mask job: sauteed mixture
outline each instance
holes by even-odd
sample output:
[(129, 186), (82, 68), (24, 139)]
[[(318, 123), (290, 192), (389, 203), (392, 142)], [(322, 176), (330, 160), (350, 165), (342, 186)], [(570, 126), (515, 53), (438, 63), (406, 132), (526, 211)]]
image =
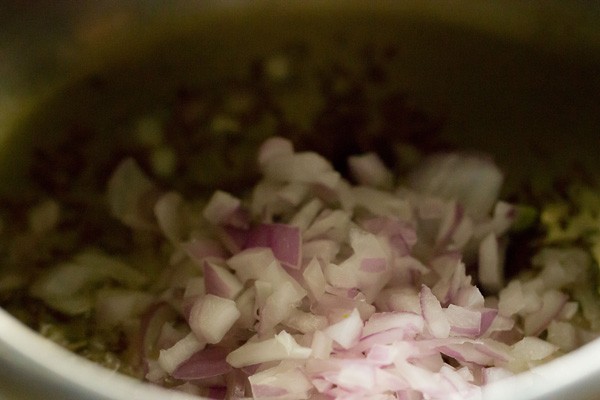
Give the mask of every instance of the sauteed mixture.
[(1, 200), (0, 255), (0, 305), (41, 334), (80, 355), (115, 370), (160, 385), (213, 398), (456, 399), (478, 394), (481, 386), (547, 362), (596, 338), (600, 329), (598, 266), (600, 259), (600, 191), (583, 181), (503, 189), (506, 173), (491, 157), (456, 147), (442, 137), (443, 121), (416, 109), (400, 91), (387, 88), (387, 62), (397, 56), (393, 48), (364, 51), (360, 66), (337, 64), (310, 73), (302, 67), (303, 48), (298, 45), (252, 64), (247, 79), (222, 83), (213, 87), (184, 87), (155, 113), (132, 116), (124, 123), (126, 133), (108, 142), (91, 126), (73, 124), (61, 139), (36, 148), (28, 174), (33, 189)]

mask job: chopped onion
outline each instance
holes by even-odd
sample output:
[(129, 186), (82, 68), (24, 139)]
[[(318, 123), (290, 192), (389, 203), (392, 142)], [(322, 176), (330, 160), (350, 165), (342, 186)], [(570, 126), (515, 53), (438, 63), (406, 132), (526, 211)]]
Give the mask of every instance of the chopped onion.
[(249, 341), (230, 353), (226, 359), (229, 364), (237, 368), (271, 361), (301, 359), (305, 359), (311, 356), (312, 349), (299, 346), (291, 335), (284, 331), (282, 331), (270, 339), (258, 342), (253, 342)]
[(479, 252), (479, 272), (478, 276), (480, 284), (486, 289), (495, 292), (499, 291), (503, 286), (503, 273), (502, 262), (498, 242), (496, 235), (492, 233), (481, 241)]
[(198, 341), (193, 333), (190, 333), (170, 348), (165, 350), (160, 350), (158, 361), (161, 368), (166, 372), (170, 374), (174, 372), (178, 366), (191, 357), (195, 353), (201, 350), (205, 347), (206, 343)]
[(149, 217), (149, 213), (144, 208), (145, 203), (149, 200), (149, 194), (151, 194), (156, 190), (154, 185), (139, 167), (135, 160), (130, 158), (123, 161), (114, 172), (108, 183), (108, 201), (112, 214), (126, 225), (136, 229), (154, 229), (154, 223)]
[(526, 336), (518, 342), (512, 345), (511, 353), (516, 360), (516, 364), (513, 368), (517, 370), (526, 368), (529, 363), (542, 360), (552, 355), (558, 348), (558, 347), (546, 341), (536, 337)]
[[(218, 190), (202, 210), (205, 221), (195, 221), (184, 198), (173, 192), (154, 198), (155, 188), (131, 159), (119, 166), (108, 186), (112, 213), (135, 230), (159, 228), (173, 250), (164, 279), (168, 283), (157, 304), (137, 290), (146, 283), (137, 271), (110, 256), (83, 254), (58, 267), (31, 287), (38, 297), (59, 309), (80, 312), (91, 309), (88, 287), (119, 281), (127, 290), (99, 290), (97, 320), (108, 327), (140, 314), (141, 350), (147, 379), (160, 384), (173, 379), (188, 382), (175, 386), (180, 390), (223, 398), (310, 399), (459, 399), (482, 396), (480, 386), (525, 370), (575, 348), (595, 336), (575, 325), (581, 311), (578, 302), (570, 301), (565, 291), (585, 279), (591, 256), (569, 249), (544, 247), (531, 262), (538, 268), (505, 284), (503, 269), (507, 233), (514, 227), (518, 206), (497, 200), (503, 177), (497, 167), (484, 157), (454, 153), (430, 157), (408, 177), (409, 186), (391, 190), (394, 178), (374, 153), (349, 158), (350, 171), (361, 186), (353, 186), (334, 170), (330, 162), (314, 152), (296, 152), (288, 139), (271, 138), (260, 147), (257, 163), (264, 177), (254, 188), (249, 201)], [(154, 218), (148, 218), (144, 204), (154, 202)], [(126, 192), (131, 177), (141, 180)], [(207, 221), (210, 226), (206, 232), (199, 230)], [(475, 269), (477, 282), (469, 273)]]
[(238, 227), (246, 227), (246, 222), (241, 209), (241, 201), (237, 198), (223, 191), (216, 191), (211, 198), (203, 210), (202, 214), (206, 220), (215, 225), (230, 225)]
[(222, 246), (217, 241), (204, 238), (191, 238), (191, 239), (180, 244), (180, 246), (190, 259), (200, 266), (203, 266), (206, 259), (213, 258), (222, 259), (226, 258), (226, 253)]
[(361, 335), (363, 326), (363, 322), (357, 309), (354, 309), (351, 313), (338, 322), (329, 326), (325, 331), (325, 333), (341, 346), (346, 349), (357, 343)]
[(388, 312), (384, 313), (374, 313), (366, 322), (362, 332), (363, 338), (373, 334), (393, 329), (401, 329), (406, 333), (401, 336), (404, 337), (414, 337), (418, 334), (423, 332), (425, 322), (422, 316), (420, 315), (409, 312)]
[(297, 305), (298, 300), (293, 287), (289, 280), (278, 287), (275, 287), (273, 291), (266, 299), (263, 306), (259, 309), (260, 319), (258, 330), (261, 333), (269, 332), (271, 330), (278, 324), (290, 317), (293, 309)]
[(260, 247), (267, 247), (271, 248), (276, 258), (282, 263), (296, 269), (300, 267), (300, 262), (302, 257), (301, 252), (301, 236), (299, 228), (283, 224), (260, 224), (250, 231), (246, 245), (247, 248)]
[(429, 331), (434, 337), (440, 338), (444, 338), (448, 337), (451, 329), (448, 319), (441, 306), (440, 302), (434, 295), (429, 287), (423, 285), (420, 292), (420, 302), (422, 313)]
[(293, 288), (297, 298), (299, 300), (305, 296), (306, 292), (281, 266), (270, 248), (250, 248), (240, 252), (227, 260), (227, 264), (234, 270), (243, 283), (251, 279), (257, 280), (262, 279), (276, 285), (280, 285), (286, 282), (290, 282)]
[(263, 398), (282, 399), (308, 399), (310, 396), (310, 392), (313, 386), (300, 369), (296, 365), (292, 364), (281, 363), (277, 366), (252, 375), (248, 378), (254, 398), (263, 399)]
[(198, 337), (207, 342), (212, 344), (220, 342), (223, 337), (229, 330), (241, 315), (234, 301), (220, 297), (211, 294), (207, 294), (196, 301), (190, 312), (189, 323), (192, 330)]
[(525, 335), (536, 336), (546, 329), (552, 320), (557, 317), (568, 299), (568, 295), (556, 290), (547, 290), (542, 297), (542, 306), (540, 310), (530, 314), (524, 318), (524, 331)]
[(464, 206), (466, 212), (477, 220), (483, 219), (491, 210), (497, 199), (504, 176), (491, 160), (478, 156), (467, 156), (463, 154), (452, 153), (430, 157), (416, 170), (412, 174), (410, 178), (411, 185), (420, 192), (429, 195), (438, 196), (450, 200), (455, 200)]
[(292, 156), (294, 153), (294, 148), (292, 143), (290, 140), (280, 137), (273, 137), (266, 140), (259, 148), (257, 157), (259, 165), (263, 166), (270, 160), (275, 157), (280, 156)]
[(98, 252), (85, 252), (78, 255), (70, 262), (62, 263), (55, 266), (45, 274), (36, 280), (30, 288), (30, 294), (45, 301), (51, 307), (71, 315), (80, 314), (91, 310), (93, 302), (87, 290), (94, 286), (107, 281), (113, 280), (133, 289), (141, 287), (145, 283), (147, 278), (141, 273), (123, 262), (117, 259)]
[(174, 378), (182, 380), (193, 380), (204, 379), (222, 375), (228, 373), (233, 368), (224, 360), (227, 355), (227, 350), (222, 347), (207, 347), (195, 353), (185, 361), (179, 364), (175, 370), (171, 374)]
[(204, 265), (204, 273), (205, 293), (229, 299), (234, 299), (243, 290), (243, 286), (236, 276), (225, 267), (212, 262), (208, 261)]
[(142, 291), (111, 288), (105, 288), (96, 292), (95, 313), (95, 319), (97, 323), (105, 327), (110, 327), (130, 320), (141, 315), (153, 302), (153, 295)]
[[(312, 152), (303, 152), (305, 153), (284, 154), (280, 154), (270, 157), (262, 166), (264, 175), (268, 179), (277, 182), (288, 182), (323, 183), (323, 175), (334, 172), (330, 163), (324, 157)], [(334, 176), (333, 181), (327, 183), (327, 186), (334, 187), (339, 177), (339, 173), (336, 179)]]
[(182, 209), (184, 206), (183, 198), (176, 192), (170, 192), (161, 196), (155, 204), (154, 209), (156, 220), (163, 234), (173, 243), (178, 243), (185, 234), (186, 232), (186, 218)]
[(452, 304), (450, 304), (444, 311), (450, 325), (450, 333), (454, 336), (477, 337), (481, 332), (481, 328), (488, 328), (482, 325), (482, 313)]
[(386, 167), (377, 154), (373, 153), (368, 153), (358, 156), (352, 156), (348, 158), (348, 164), (352, 174), (359, 184), (387, 189), (391, 188), (393, 184), (393, 174)]

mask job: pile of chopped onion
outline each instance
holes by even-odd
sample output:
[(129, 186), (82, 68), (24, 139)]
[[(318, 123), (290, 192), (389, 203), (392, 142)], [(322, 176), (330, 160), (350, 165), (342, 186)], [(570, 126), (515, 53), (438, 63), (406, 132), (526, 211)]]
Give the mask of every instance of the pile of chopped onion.
[(416, 169), (403, 184), (394, 189), (394, 176), (374, 153), (352, 157), (348, 163), (356, 185), (343, 178), (326, 159), (313, 152), (296, 152), (288, 140), (276, 137), (266, 141), (259, 150), (258, 163), (263, 176), (246, 200), (218, 190), (198, 212), (198, 204), (174, 192), (161, 193), (131, 158), (121, 163), (110, 181), (108, 197), (113, 215), (134, 230), (160, 233), (172, 251), (161, 289), (152, 301), (135, 290), (141, 278), (107, 256), (82, 254), (33, 286), (36, 295), (56, 304), (63, 296), (55, 284), (57, 274), (66, 273), (74, 264), (90, 265), (101, 256), (110, 268), (97, 273), (86, 267), (69, 293), (78, 295), (86, 284), (108, 278), (130, 282), (135, 287), (128, 291), (106, 291), (99, 295), (97, 317), (106, 324), (116, 324), (136, 315), (140, 317), (138, 351), (148, 381), (212, 398), (309, 399), (460, 399), (478, 397), (482, 386), (537, 366), (579, 346), (597, 336), (572, 320), (579, 315), (578, 303), (571, 300), (567, 291), (584, 278), (591, 258), (578, 248), (545, 248), (532, 260), (537, 269), (511, 282), (504, 282), (504, 263), (508, 232), (519, 217), (519, 207), (497, 200), (504, 176), (491, 160), (481, 156), (456, 153), (432, 156)]

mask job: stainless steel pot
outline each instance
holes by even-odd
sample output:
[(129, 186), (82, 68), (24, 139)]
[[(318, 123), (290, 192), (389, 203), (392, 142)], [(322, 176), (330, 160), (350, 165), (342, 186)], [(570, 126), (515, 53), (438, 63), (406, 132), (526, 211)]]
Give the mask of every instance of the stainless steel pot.
[[(200, 2), (173, 1), (97, 2), (38, 2), (35, 8), (25, 2), (6, 1), (0, 14), (0, 138), (3, 152), (0, 162), (0, 190), (5, 192), (24, 186), (22, 170), (31, 156), (26, 145), (31, 140), (53, 140), (50, 130), (25, 140), (22, 127), (32, 115), (38, 115), (60, 93), (72, 93), (79, 112), (107, 116), (126, 112), (141, 101), (150, 104), (183, 81), (202, 82), (240, 73), (240, 68), (251, 58), (271, 54), (289, 42), (304, 41), (312, 46), (311, 62), (315, 63), (356, 54), (356, 50), (368, 43), (394, 43), (401, 54), (392, 78), (422, 107), (447, 116), (446, 134), (449, 139), (469, 147), (491, 152), (502, 166), (510, 169), (514, 185), (547, 174), (560, 174), (572, 167), (583, 169), (600, 182), (600, 140), (600, 5), (584, 1), (517, 2), (435, 1), (257, 1), (217, 0)], [(0, 394), (13, 398), (134, 399), (181, 399), (189, 397), (132, 381), (80, 359), (37, 336), (0, 309)], [(600, 342), (595, 342), (533, 371), (488, 388), (484, 399), (593, 399), (600, 393)], [(112, 83), (105, 98), (94, 99), (94, 92), (70, 91), (75, 83), (95, 74), (106, 74)]]

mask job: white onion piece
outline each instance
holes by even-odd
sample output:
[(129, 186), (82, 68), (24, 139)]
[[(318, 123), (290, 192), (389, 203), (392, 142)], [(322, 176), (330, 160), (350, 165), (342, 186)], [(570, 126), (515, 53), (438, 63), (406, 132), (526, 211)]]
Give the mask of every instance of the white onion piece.
[(125, 224), (135, 229), (154, 229), (155, 226), (153, 222), (144, 211), (143, 207), (145, 201), (148, 201), (148, 195), (156, 190), (154, 185), (140, 168), (134, 159), (128, 158), (118, 166), (109, 180), (107, 193), (109, 206), (113, 215)]
[(444, 311), (450, 325), (450, 335), (455, 336), (475, 337), (479, 336), (482, 325), (482, 313), (452, 304), (450, 304)]
[(377, 297), (374, 304), (382, 311), (395, 311), (408, 312), (421, 315), (422, 313), (419, 296), (419, 292), (413, 287), (392, 287), (383, 290)]
[(259, 165), (263, 166), (271, 159), (278, 156), (292, 156), (294, 153), (294, 148), (292, 143), (290, 140), (280, 137), (271, 137), (264, 142), (259, 148), (257, 157)]
[(340, 251), (340, 244), (334, 240), (326, 239), (318, 239), (303, 243), (302, 248), (302, 255), (304, 259), (310, 259), (317, 258), (326, 264), (332, 262)]
[(301, 236), (300, 229), (296, 227), (284, 224), (260, 224), (250, 230), (246, 246), (247, 248), (262, 247), (267, 247), (271, 248), (275, 257), (282, 263), (295, 269), (299, 269), (302, 256)]
[(182, 380), (193, 380), (204, 379), (222, 375), (228, 373), (233, 368), (224, 360), (227, 355), (227, 350), (222, 347), (208, 347), (194, 353), (186, 360), (179, 364), (175, 370), (171, 374), (174, 378)]
[(221, 191), (216, 191), (212, 196), (202, 212), (205, 219), (214, 225), (223, 225), (227, 224), (244, 227), (245, 225), (245, 221), (239, 219), (240, 217), (239, 213), (241, 205), (241, 200), (228, 193)]
[(175, 318), (176, 314), (175, 310), (165, 302), (161, 302), (154, 305), (150, 306), (142, 316), (140, 320), (140, 336), (141, 334), (140, 349), (142, 360), (147, 364), (151, 361), (148, 357), (152, 352), (154, 350), (158, 348), (167, 348), (172, 346), (182, 338), (178, 337), (173, 343), (169, 343), (165, 347), (159, 346), (157, 342), (162, 334), (163, 327)]
[(415, 396), (420, 395), (418, 392), (412, 391), (407, 381), (398, 374), (392, 373), (385, 369), (380, 369), (375, 370), (376, 378), (376, 387), (381, 387), (382, 391), (384, 390), (397, 393), (399, 397), (400, 396), (404, 396), (404, 399), (409, 400), (414, 400), (411, 398), (418, 398)]
[(148, 359), (146, 364), (147, 364), (146, 372), (144, 378), (150, 382), (159, 384), (165, 380), (166, 373), (163, 369), (159, 364), (157, 360)]
[(243, 290), (243, 286), (236, 276), (225, 267), (212, 262), (208, 261), (204, 265), (204, 273), (205, 293), (228, 299), (234, 299)]
[(70, 263), (63, 263), (56, 266), (50, 271), (38, 279), (34, 283), (30, 288), (31, 295), (44, 299), (73, 295), (90, 283), (94, 283), (101, 280), (105, 277), (102, 271), (98, 271), (94, 268), (84, 267), (72, 262)]
[(388, 189), (392, 187), (393, 183), (393, 174), (385, 165), (379, 156), (374, 153), (368, 153), (358, 156), (352, 156), (348, 158), (348, 165), (353, 176), (359, 184), (380, 188)]
[(442, 219), (440, 225), (437, 235), (436, 242), (437, 245), (443, 245), (449, 242), (452, 238), (455, 232), (459, 225), (462, 221), (464, 217), (464, 210), (462, 206), (457, 204), (454, 200), (447, 205)]
[(252, 327), (256, 321), (255, 304), (256, 291), (255, 287), (249, 287), (240, 294), (236, 300), (236, 305), (240, 313), (240, 316), (237, 323), (242, 329), (248, 329)]
[(444, 354), (464, 363), (474, 363), (483, 366), (493, 366), (500, 362), (506, 362), (510, 360), (511, 356), (508, 349), (504, 348), (494, 348), (483, 342), (472, 342), (462, 340), (461, 342), (453, 343), (449, 343), (438, 347), (438, 350)]
[[(432, 271), (420, 261), (413, 257), (409, 256), (403, 256), (401, 257), (396, 257), (393, 261), (392, 280), (397, 282), (398, 286), (404, 287), (408, 284), (414, 285), (417, 280), (417, 277), (427, 277)], [(403, 278), (399, 280), (400, 276)]]
[(116, 325), (130, 320), (141, 315), (153, 302), (154, 296), (146, 292), (116, 288), (103, 288), (96, 292), (95, 311), (95, 317), (96, 323), (104, 327), (112, 327)]
[(542, 297), (542, 306), (540, 310), (528, 315), (524, 319), (524, 334), (530, 336), (537, 336), (545, 330), (552, 320), (557, 317), (568, 299), (567, 295), (559, 291), (551, 289), (545, 292)]
[(308, 194), (310, 189), (308, 184), (301, 183), (289, 183), (284, 186), (278, 190), (277, 195), (281, 200), (287, 202), (290, 206), (297, 207), (305, 198)]
[(311, 354), (311, 358), (316, 359), (328, 359), (333, 349), (333, 339), (328, 335), (320, 330), (314, 332), (311, 345), (312, 352)]
[(420, 192), (428, 195), (437, 196), (450, 200), (454, 199), (464, 206), (467, 213), (477, 220), (484, 218), (491, 210), (497, 199), (503, 180), (503, 175), (496, 165), (490, 160), (483, 157), (454, 153), (452, 154), (442, 154), (430, 157), (415, 170), (410, 177), (410, 181), (413, 188)]
[(213, 258), (224, 259), (227, 255), (220, 243), (214, 240), (205, 238), (191, 238), (191, 239), (180, 244), (180, 246), (187, 256), (199, 266), (203, 266), (206, 259)]
[[(456, 302), (461, 295), (461, 291), (470, 289), (472, 286), (470, 276), (466, 275), (466, 270), (465, 265), (461, 260), (451, 256), (452, 257), (438, 257), (430, 262), (434, 270), (439, 274), (440, 278), (431, 288), (432, 291), (444, 305), (450, 302)], [(483, 295), (480, 299), (483, 306)], [(477, 299), (472, 300), (477, 301)]]
[(546, 341), (536, 337), (526, 336), (518, 342), (511, 346), (511, 352), (515, 360), (510, 364), (511, 370), (519, 372), (525, 370), (534, 365), (536, 361), (540, 361), (554, 354), (558, 348), (557, 346)]
[(502, 367), (490, 367), (488, 368), (484, 368), (482, 372), (482, 379), (484, 384), (489, 384), (505, 379), (514, 375), (513, 373), (506, 369)]
[(279, 365), (252, 375), (248, 378), (252, 392), (254, 398), (261, 399), (298, 399), (296, 400), (308, 399), (313, 386), (300, 369), (296, 365), (283, 362)]
[(261, 279), (269, 282), (275, 285), (280, 285), (286, 282), (290, 282), (299, 301), (302, 298), (307, 294), (306, 290), (285, 271), (281, 266), (270, 248), (250, 248), (240, 252), (227, 260), (227, 264), (234, 270), (241, 281), (245, 282), (251, 279), (257, 280)]
[(173, 243), (177, 243), (182, 239), (186, 232), (187, 225), (187, 220), (183, 209), (185, 205), (182, 196), (175, 192), (169, 192), (161, 196), (154, 205), (154, 212), (158, 225), (165, 237)]
[(322, 297), (325, 292), (325, 288), (327, 284), (325, 277), (322, 270), (320, 262), (316, 258), (312, 258), (312, 259), (305, 268), (303, 274), (304, 282), (309, 294), (313, 299), (318, 300)]
[(353, 197), (354, 197), (355, 207), (361, 207), (369, 211), (375, 215), (395, 217), (405, 221), (411, 219), (412, 211), (408, 201), (393, 194), (385, 191), (363, 186), (358, 187), (353, 187), (351, 192)]
[(160, 329), (159, 333), (152, 348), (159, 350), (162, 349), (167, 349), (173, 346), (187, 335), (187, 332), (180, 327), (175, 328), (171, 322), (165, 322)]
[(357, 287), (359, 280), (357, 274), (359, 263), (360, 260), (356, 257), (352, 256), (339, 265), (332, 263), (328, 264), (322, 269), (328, 283), (335, 287), (348, 289)]
[(318, 303), (312, 306), (310, 310), (318, 314), (327, 316), (331, 320), (337, 320), (350, 313), (353, 309), (357, 309), (362, 319), (365, 320), (369, 318), (376, 310), (374, 306), (364, 301), (364, 296), (357, 295), (352, 298), (325, 293)]
[(366, 337), (373, 334), (393, 329), (401, 329), (406, 332), (406, 336), (415, 336), (423, 331), (425, 324), (424, 318), (420, 315), (408, 312), (388, 312), (384, 313), (374, 313), (366, 322), (364, 328), (362, 331), (362, 337)]
[(376, 344), (371, 347), (367, 353), (366, 360), (378, 366), (384, 366), (392, 364), (399, 355), (400, 351), (398, 348), (393, 345), (386, 345)]
[(548, 289), (560, 289), (577, 281), (581, 277), (574, 271), (564, 267), (558, 259), (546, 260), (542, 271), (539, 276), (544, 283), (544, 287)]
[(479, 282), (485, 289), (493, 292), (497, 292), (504, 286), (503, 281), (503, 262), (499, 248), (498, 240), (495, 234), (491, 233), (482, 240), (479, 249), (479, 263), (478, 276)]
[(258, 342), (249, 341), (236, 349), (229, 354), (226, 359), (228, 363), (234, 367), (239, 368), (246, 366), (273, 361), (299, 359), (306, 359), (311, 356), (312, 349), (300, 346), (298, 344), (290, 334), (285, 331), (281, 331), (280, 333), (269, 339)]
[(347, 237), (350, 225), (350, 216), (347, 212), (340, 210), (323, 210), (308, 228), (303, 232), (302, 236), (305, 241), (313, 239), (319, 239), (326, 238), (341, 242)]
[(220, 342), (223, 337), (229, 330), (241, 315), (234, 301), (209, 294), (208, 294), (195, 302), (190, 311), (189, 322), (190, 327), (195, 334), (204, 341), (212, 344)]
[(299, 209), (297, 213), (290, 220), (289, 224), (293, 226), (297, 226), (303, 232), (307, 229), (312, 222), (322, 209), (323, 205), (322, 201), (317, 198), (312, 199)]
[(160, 350), (158, 361), (161, 368), (166, 372), (170, 374), (181, 364), (188, 359), (195, 353), (203, 349), (206, 345), (206, 343), (198, 341), (194, 333), (189, 333), (189, 334), (175, 344), (175, 345), (168, 349), (164, 350)]
[(517, 313), (523, 309), (525, 301), (525, 297), (522, 289), (521, 282), (517, 280), (512, 280), (506, 287), (501, 290), (499, 294), (499, 298), (498, 309), (501, 314), (509, 317)]
[(575, 316), (579, 309), (579, 303), (575, 301), (569, 301), (567, 302), (566, 302), (561, 311), (557, 317), (558, 320), (566, 321), (570, 320)]
[(94, 299), (90, 292), (62, 297), (54, 297), (42, 298), (45, 304), (51, 308), (69, 316), (77, 316), (92, 311), (94, 306)]
[(292, 284), (288, 281), (279, 286), (275, 287), (272, 294), (270, 294), (259, 311), (259, 321), (258, 332), (263, 333), (270, 332), (275, 326), (291, 316), (292, 311), (299, 301), (294, 291)]
[(95, 269), (98, 275), (113, 279), (128, 287), (135, 288), (144, 285), (148, 279), (146, 275), (135, 269), (125, 262), (117, 258), (98, 251), (87, 251), (77, 254), (73, 259), (74, 262), (87, 269)]
[(451, 236), (451, 238), (456, 248), (461, 249), (465, 248), (473, 238), (475, 231), (474, 224), (471, 218), (467, 215), (465, 215), (460, 222), (459, 222)]
[(314, 152), (302, 152), (291, 154), (281, 154), (270, 156), (262, 166), (262, 171), (266, 179), (277, 182), (302, 182), (309, 183), (319, 181), (323, 174), (333, 171), (333, 167), (326, 159)]
[(518, 313), (519, 315), (524, 316), (536, 312), (540, 310), (542, 306), (542, 300), (541, 295), (538, 294), (536, 290), (534, 290), (526, 284), (529, 282), (522, 283), (524, 296), (523, 307)]
[(451, 327), (438, 299), (434, 295), (429, 287), (423, 285), (420, 292), (420, 302), (422, 313), (429, 331), (434, 337), (441, 338), (445, 338), (449, 336)]
[(285, 326), (296, 330), (304, 334), (314, 332), (318, 330), (321, 330), (326, 328), (328, 322), (325, 316), (316, 315), (312, 313), (308, 312), (304, 312), (297, 309), (292, 309), (287, 317), (284, 322)]
[(381, 258), (386, 259), (388, 255), (388, 250), (382, 240), (374, 234), (357, 229), (350, 229), (349, 241), (354, 253), (358, 255), (362, 258)]
[[(340, 369), (337, 373), (328, 374), (325, 379), (337, 386), (339, 392), (354, 393), (367, 393), (373, 390), (376, 382), (375, 373), (376, 368), (374, 366), (357, 363), (353, 363), (352, 360), (348, 360)], [(336, 393), (336, 391), (331, 391), (330, 393)]]
[(568, 322), (556, 321), (551, 321), (547, 328), (547, 341), (559, 347), (563, 351), (568, 352), (573, 350), (578, 347), (579, 343), (577, 335), (577, 330), (574, 325)]
[(394, 217), (374, 217), (360, 222), (361, 226), (367, 231), (386, 239), (391, 252), (395, 255), (400, 257), (404, 257), (409, 255), (417, 241), (417, 236), (412, 222), (404, 221)]
[(363, 322), (357, 309), (354, 309), (351, 313), (338, 322), (329, 326), (324, 332), (343, 348), (347, 349), (358, 342), (359, 338), (360, 338), (363, 326)]
[(253, 187), (251, 205), (250, 209), (253, 216), (262, 222), (268, 223), (273, 221), (273, 216), (278, 213), (285, 211), (292, 211), (293, 207), (291, 207), (289, 203), (281, 201), (278, 196), (278, 192), (284, 184), (279, 182), (272, 182), (267, 180), (263, 180)]
[(53, 308), (71, 315), (79, 314), (90, 310), (93, 304), (92, 297), (85, 291), (100, 283), (112, 280), (120, 283), (124, 286), (133, 289), (141, 287), (146, 281), (147, 277), (120, 260), (101, 253), (91, 252), (79, 253), (71, 262), (58, 264), (40, 277), (30, 287), (30, 295), (41, 299)]

